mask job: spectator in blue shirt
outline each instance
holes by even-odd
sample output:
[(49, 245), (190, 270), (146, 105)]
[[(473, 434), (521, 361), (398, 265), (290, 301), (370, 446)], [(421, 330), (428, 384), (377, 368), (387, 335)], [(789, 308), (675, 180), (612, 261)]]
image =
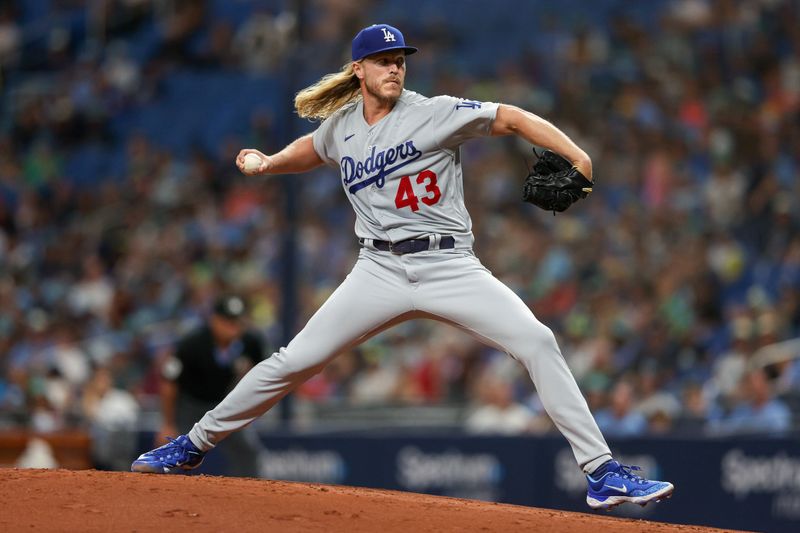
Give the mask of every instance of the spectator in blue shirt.
[(712, 430), (719, 433), (760, 434), (768, 434), (777, 435), (786, 433), (791, 427), (791, 412), (785, 403), (775, 398), (771, 386), (762, 367), (747, 372), (742, 381), (744, 391), (744, 400), (735, 407), (728, 416), (711, 426)]
[(643, 435), (647, 430), (647, 420), (643, 414), (634, 408), (635, 399), (633, 386), (628, 382), (623, 380), (618, 382), (612, 390), (610, 406), (596, 413), (595, 417), (598, 425), (604, 434), (610, 437), (629, 437)]

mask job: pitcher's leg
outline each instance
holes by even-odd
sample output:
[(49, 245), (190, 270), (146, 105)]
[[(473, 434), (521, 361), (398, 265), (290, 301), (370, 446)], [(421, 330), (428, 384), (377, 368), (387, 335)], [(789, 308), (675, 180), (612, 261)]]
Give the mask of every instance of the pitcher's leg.
[(533, 381), (545, 409), (557, 427), (569, 442), (578, 463), (588, 473), (612, 457), (609, 448), (599, 429), (577, 384), (562, 355), (551, 330), (537, 320), (531, 311), (515, 293), (495, 278), (473, 256), (461, 256), (448, 261), (436, 271), (427, 268), (420, 287), (416, 294), (415, 305), (420, 309), (453, 322), (513, 356), (525, 366)]
[(189, 433), (189, 438), (203, 451), (210, 449), (229, 434), (247, 425), (263, 414), (294, 388), (318, 372), (335, 356), (362, 341), (365, 336), (389, 324), (398, 316), (411, 309), (409, 296), (403, 294), (402, 286), (392, 272), (371, 261), (360, 259), (355, 268), (341, 285), (312, 317), (304, 328), (288, 345), (251, 369), (221, 403), (205, 414)]

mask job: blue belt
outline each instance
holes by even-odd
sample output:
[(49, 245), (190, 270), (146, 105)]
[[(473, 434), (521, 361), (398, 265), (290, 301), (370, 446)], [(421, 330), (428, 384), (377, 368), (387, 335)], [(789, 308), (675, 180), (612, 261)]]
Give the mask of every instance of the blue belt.
[[(426, 238), (424, 239), (409, 239), (393, 243), (388, 241), (378, 240), (373, 240), (372, 244), (377, 250), (393, 252), (393, 254), (400, 255), (430, 250), (431, 240)], [(440, 239), (439, 249), (453, 249), (455, 246), (455, 239), (451, 236), (445, 236)], [(365, 244), (364, 239), (358, 239), (361, 245)]]

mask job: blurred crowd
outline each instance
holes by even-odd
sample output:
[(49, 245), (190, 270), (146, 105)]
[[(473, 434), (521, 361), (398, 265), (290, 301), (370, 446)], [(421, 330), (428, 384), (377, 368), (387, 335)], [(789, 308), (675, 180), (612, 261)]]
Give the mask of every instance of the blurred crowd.
[[(565, 356), (606, 436), (760, 434), (785, 434), (800, 423), (800, 348), (763, 349), (800, 336), (800, 1), (677, 0), (654, 3), (649, 22), (614, 10), (604, 23), (589, 25), (552, 12), (533, 30), (526, 47), (508, 51), (497, 28), (474, 28), (475, 47), (493, 39), (498, 54), (493, 64), (471, 65), (463, 35), (440, 18), (391, 20), (421, 52), (410, 59), (406, 87), (428, 95), (445, 94), (518, 105), (547, 118), (566, 131), (592, 156), (598, 185), (591, 197), (555, 217), (520, 202), (522, 177), (533, 154), (511, 138), (473, 141), (463, 147), (467, 206), (473, 218), (477, 255), (556, 333)], [(56, 27), (45, 39), (30, 39), (22, 1), (0, 5), (0, 69), (3, 94), (0, 133), (0, 426), (25, 426), (44, 432), (79, 425), (132, 427), (143, 413), (156, 410), (160, 368), (176, 337), (206, 313), (215, 295), (227, 290), (247, 297), (253, 327), (280, 340), (282, 249), (287, 222), (283, 212), (285, 179), (295, 179), (299, 190), (300, 326), (339, 284), (355, 261), (354, 218), (330, 168), (295, 178), (243, 179), (232, 166), (235, 154), (246, 145), (273, 152), (282, 141), (269, 117), (255, 116), (244, 134), (219, 139), (217, 151), (196, 147), (185, 154), (174, 153), (141, 133), (113, 134), (113, 117), (159, 99), (159, 83), (181, 69), (243, 70), (281, 79), (290, 68), (280, 56), (292, 46), (305, 51), (302, 77), (313, 80), (344, 63), (352, 34), (385, 11), (384, 2), (311, 1), (299, 42), (292, 42), (298, 18), (273, 8), (282, 2), (252, 2), (254, 15), (237, 24), (216, 19), (204, 0), (94, 2), (82, 40)], [(469, 432), (515, 434), (553, 431), (527, 375), (516, 361), (447, 326), (413, 321), (399, 326), (344, 354), (296, 391), (297, 403), (314, 406), (454, 405), (462, 407), (459, 423)], [(120, 153), (119, 172), (93, 181), (68, 175), (66, 162), (74, 150), (94, 141)], [(139, 58), (127, 52), (146, 34), (153, 50)], [(76, 2), (53, 1), (51, 9), (73, 14)], [(299, 134), (315, 126), (301, 123)]]

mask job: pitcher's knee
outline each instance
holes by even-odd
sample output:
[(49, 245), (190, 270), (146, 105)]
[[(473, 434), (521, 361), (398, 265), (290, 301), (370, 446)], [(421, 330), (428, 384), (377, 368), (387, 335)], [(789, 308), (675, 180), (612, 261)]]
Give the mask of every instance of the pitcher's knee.
[(518, 359), (522, 360), (552, 356), (558, 357), (562, 357), (556, 338), (551, 329), (539, 323), (538, 327), (529, 329), (524, 336), (524, 340), (520, 343), (521, 348), (512, 354)]
[(316, 356), (312, 356), (295, 351), (289, 352), (286, 348), (282, 347), (270, 357), (258, 364), (268, 366), (273, 374), (279, 375), (280, 377), (293, 380), (304, 377), (310, 377), (321, 371), (333, 355), (327, 353), (325, 357)]
[(550, 328), (539, 322), (536, 327), (532, 329), (530, 334), (532, 343), (544, 349), (554, 349), (558, 350), (558, 344), (554, 333)]

